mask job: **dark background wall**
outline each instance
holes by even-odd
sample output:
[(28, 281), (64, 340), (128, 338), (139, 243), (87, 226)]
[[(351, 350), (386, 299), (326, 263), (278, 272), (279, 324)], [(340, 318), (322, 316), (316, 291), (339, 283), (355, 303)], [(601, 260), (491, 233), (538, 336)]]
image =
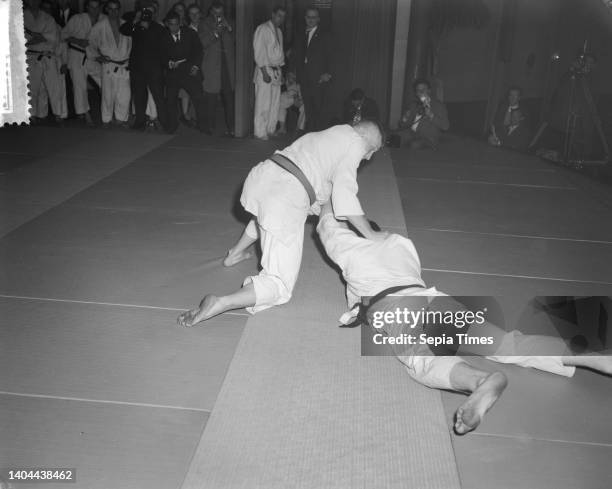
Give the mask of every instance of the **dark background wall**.
[[(353, 88), (359, 87), (378, 102), (384, 118), (387, 118), (390, 93), (390, 87), (393, 38), (397, 0), (334, 0), (320, 3), (321, 27), (332, 34), (332, 81), (327, 89), (327, 119), (341, 116), (342, 102)], [(290, 48), (296, 35), (301, 35), (305, 29), (304, 14), (307, 7), (318, 2), (306, 0), (254, 0), (254, 26), (267, 20), (274, 5), (284, 5), (288, 11), (288, 19), (284, 30), (286, 47)]]
[[(452, 131), (482, 137), (500, 100), (510, 85), (521, 85), (535, 125), (539, 118), (541, 102), (555, 87), (558, 79), (567, 68), (586, 38), (599, 61), (592, 76), (592, 83), (604, 124), (612, 133), (612, 12), (599, 0), (412, 0), (406, 74), (403, 106), (408, 104), (413, 79), (420, 74), (433, 78), (436, 89), (448, 105)], [(284, 29), (286, 45), (289, 49), (295, 37), (304, 33), (304, 10), (312, 3), (321, 3), (322, 27), (333, 34), (333, 79), (327, 94), (327, 118), (339, 117), (343, 100), (353, 88), (360, 87), (378, 102), (385, 122), (389, 111), (395, 20), (397, 4), (411, 0), (242, 0), (248, 7), (252, 21), (250, 34), (258, 24), (268, 19), (272, 7), (280, 3), (288, 9), (288, 20)], [(431, 11), (434, 6), (451, 28), (432, 34)], [(559, 61), (550, 61), (554, 52), (560, 55)]]
[[(489, 22), (481, 29), (454, 29), (440, 41), (437, 75), (441, 82), (445, 100), (448, 104), (452, 125), (457, 131), (475, 135), (481, 135), (494, 111), (495, 106), (510, 85), (520, 85), (524, 90), (524, 96), (535, 120), (539, 117), (541, 100), (555, 87), (558, 79), (567, 69), (586, 39), (599, 60), (591, 77), (593, 90), (599, 102), (602, 119), (608, 121), (612, 94), (612, 11), (606, 9), (600, 0), (481, 0), (491, 14)], [(557, 62), (550, 59), (555, 52), (561, 56)]]

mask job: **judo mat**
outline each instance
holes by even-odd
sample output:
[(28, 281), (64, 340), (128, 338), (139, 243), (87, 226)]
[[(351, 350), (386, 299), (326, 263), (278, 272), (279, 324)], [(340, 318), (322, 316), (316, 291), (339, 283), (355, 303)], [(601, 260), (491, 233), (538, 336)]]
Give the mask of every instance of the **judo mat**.
[[(460, 487), (450, 440), (449, 427), (444, 416), (439, 392), (426, 389), (410, 380), (398, 361), (389, 357), (360, 357), (360, 331), (337, 328), (337, 319), (345, 309), (343, 286), (336, 271), (325, 263), (312, 238), (310, 226), (306, 233), (304, 259), (293, 299), (289, 304), (260, 313), (249, 319), (183, 484), (182, 489), (284, 488), (338, 488), (371, 487), (402, 488), (409, 487), (450, 489)], [(404, 222), (390, 158), (384, 152), (359, 172), (360, 198), (369, 216), (385, 227), (404, 230)]]
[[(503, 369), (511, 385), (477, 431), (461, 438), (450, 434), (452, 415), (464, 396), (435, 392), (414, 383), (393, 358), (358, 358), (358, 340), (353, 331), (335, 328), (344, 304), (342, 284), (331, 266), (325, 264), (307, 228), (304, 260), (293, 303), (251, 318), (242, 310), (211, 319), (204, 327), (185, 329), (175, 327), (176, 313), (197, 303), (205, 292), (231, 292), (258, 267), (254, 259), (227, 270), (220, 264), (222, 256), (241, 231), (244, 217), (234, 203), (247, 170), (283, 143), (209, 138), (184, 129), (174, 137), (118, 131), (38, 127), (0, 130), (0, 245), (0, 465), (77, 467), (77, 484), (53, 484), (59, 488), (177, 488), (193, 479), (196, 456), (210, 471), (200, 474), (199, 487), (212, 487), (208, 473), (235, 483), (249, 471), (272, 487), (308, 487), (308, 477), (315, 487), (457, 487), (458, 476), (462, 489), (499, 488), (610, 489), (612, 436), (608, 419), (612, 395), (609, 378), (580, 370), (572, 380), (481, 360), (483, 370)], [(507, 323), (518, 317), (514, 305), (535, 294), (570, 295), (611, 294), (610, 188), (529, 156), (500, 151), (477, 141), (445, 141), (438, 152), (391, 151), (395, 172), (380, 158), (360, 171), (360, 191), (366, 211), (385, 228), (409, 233), (420, 253), (426, 282), (452, 294), (500, 295)], [(249, 412), (235, 430), (229, 417), (212, 422), (231, 395), (237, 399), (230, 413)], [(200, 442), (209, 417), (212, 436), (227, 427), (232, 444), (217, 439), (219, 451)], [(432, 476), (428, 486), (413, 477), (412, 466)], [(253, 370), (253, 386), (240, 379)], [(249, 453), (242, 464), (232, 452)], [(41, 484), (18, 484), (25, 489)]]
[[(216, 139), (196, 136), (196, 146), (180, 149), (168, 147), (191, 139), (188, 130), (174, 137), (123, 131), (68, 128), (21, 128), (0, 131), (0, 195), (7, 204), (1, 208), (0, 266), (0, 467), (76, 467), (78, 482), (53, 487), (96, 489), (112, 487), (130, 489), (180, 487), (246, 322), (247, 314), (239, 311), (211, 320), (206, 328), (183, 329), (175, 325), (178, 313), (198, 303), (210, 280), (220, 292), (228, 292), (240, 285), (244, 276), (256, 272), (256, 262), (245, 262), (228, 271), (220, 262), (228, 246), (241, 233), (242, 225), (232, 213), (232, 202), (249, 167), (273, 149), (269, 146), (245, 147), (245, 152), (228, 151), (215, 146)], [(35, 483), (17, 485), (24, 488), (41, 486)], [(240, 146), (226, 140), (225, 147)]]
[[(500, 150), (479, 142), (449, 137), (437, 152), (393, 151), (393, 159), (409, 234), (420, 254), (426, 282), (445, 292), (460, 295), (496, 295), (505, 325), (510, 330), (522, 321), (526, 302), (537, 295), (573, 296), (612, 295), (612, 229), (608, 224), (612, 216), (612, 195), (609, 187), (578, 172), (565, 169), (531, 156)], [(470, 363), (486, 371), (502, 370), (509, 378), (509, 386), (475, 432), (463, 437), (451, 437), (463, 489), (513, 489), (518, 487), (545, 489), (603, 489), (612, 487), (612, 470), (608, 462), (612, 456), (612, 425), (609, 421), (609, 407), (612, 402), (612, 378), (582, 369), (570, 379), (530, 369), (492, 363), (480, 358), (469, 358)], [(466, 396), (445, 391), (442, 396), (447, 420), (451, 417)]]

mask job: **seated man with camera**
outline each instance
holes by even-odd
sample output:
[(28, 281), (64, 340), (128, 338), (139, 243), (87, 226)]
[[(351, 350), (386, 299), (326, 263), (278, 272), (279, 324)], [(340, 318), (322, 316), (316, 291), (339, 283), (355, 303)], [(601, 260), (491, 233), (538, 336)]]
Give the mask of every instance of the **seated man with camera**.
[(132, 37), (132, 49), (130, 55), (129, 66), (132, 97), (135, 110), (135, 121), (132, 128), (136, 130), (145, 130), (146, 124), (146, 113), (148, 93), (147, 89), (149, 90), (155, 103), (159, 120), (163, 127), (167, 127), (166, 107), (165, 103), (162, 64), (160, 52), (162, 40), (166, 34), (166, 29), (154, 20), (154, 14), (155, 5), (152, 0), (144, 0), (137, 3), (136, 11), (125, 14), (123, 18), (125, 21), (120, 27), (121, 34)]
[(436, 149), (439, 142), (441, 132), (449, 129), (449, 121), (446, 106), (432, 95), (429, 81), (422, 79), (417, 79), (414, 84), (415, 98), (400, 120), (398, 131), (390, 137), (389, 145), (394, 147), (407, 146), (416, 149)]

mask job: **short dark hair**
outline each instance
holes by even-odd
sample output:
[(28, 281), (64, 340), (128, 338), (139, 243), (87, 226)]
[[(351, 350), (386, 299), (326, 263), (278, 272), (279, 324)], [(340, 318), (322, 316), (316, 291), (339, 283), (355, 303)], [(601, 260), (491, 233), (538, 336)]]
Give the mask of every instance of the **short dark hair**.
[(519, 94), (519, 96), (522, 96), (523, 91), (521, 87), (517, 85), (512, 85), (508, 88), (507, 93), (508, 96), (511, 91), (517, 91)]
[(428, 89), (431, 89), (431, 84), (428, 79), (422, 78), (418, 78), (414, 81), (413, 85), (413, 89), (415, 89), (416, 91), (417, 86), (422, 84), (427, 86)]
[(272, 13), (275, 14), (279, 12), (279, 11), (283, 11), (285, 14), (287, 11), (287, 10), (285, 6), (277, 4), (272, 9)]
[(305, 9), (305, 13), (308, 13), (310, 11), (314, 11), (319, 15), (320, 15), (320, 11), (319, 10), (316, 6), (312, 5), (310, 5)]
[(173, 11), (175, 10), (170, 10), (167, 14), (164, 19), (164, 22), (167, 22), (171, 20), (177, 20), (180, 24), (180, 17), (177, 12)]
[(107, 0), (104, 5), (103, 9), (106, 14), (108, 11), (108, 5), (110, 4), (114, 4), (118, 6), (118, 8), (121, 8), (121, 5), (120, 0)]
[(216, 0), (211, 3), (209, 10), (221, 8), (224, 8), (224, 4), (223, 2), (219, 0)]
[(350, 96), (351, 101), (362, 100), (365, 98), (365, 94), (363, 90), (360, 88), (356, 88), (351, 91)]

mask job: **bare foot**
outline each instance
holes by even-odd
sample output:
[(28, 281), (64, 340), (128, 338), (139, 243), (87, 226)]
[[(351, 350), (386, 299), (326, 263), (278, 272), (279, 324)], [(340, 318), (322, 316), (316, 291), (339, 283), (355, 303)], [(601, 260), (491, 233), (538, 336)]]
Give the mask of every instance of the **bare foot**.
[(202, 300), (199, 307), (185, 312), (179, 315), (177, 319), (178, 324), (185, 327), (191, 327), (201, 322), (209, 319), (225, 311), (224, 310), (218, 298), (213, 295), (206, 295)]
[(228, 252), (226, 257), (223, 261), (223, 265), (227, 267), (233, 266), (242, 261), (249, 259), (254, 255), (253, 251), (244, 250), (235, 254), (231, 248)]
[(476, 389), (458, 409), (455, 416), (455, 420), (454, 429), (457, 434), (462, 435), (474, 430), (481, 422), (485, 413), (490, 409), (501, 395), (507, 385), (507, 378), (502, 372), (495, 372), (486, 377), (478, 386)]

